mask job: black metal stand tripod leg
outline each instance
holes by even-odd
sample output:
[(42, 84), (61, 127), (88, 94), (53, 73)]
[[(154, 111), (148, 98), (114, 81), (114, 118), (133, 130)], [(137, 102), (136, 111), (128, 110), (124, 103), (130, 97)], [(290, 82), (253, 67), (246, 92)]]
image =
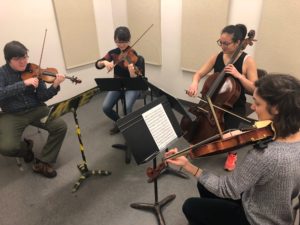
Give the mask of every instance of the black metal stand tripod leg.
[[(155, 201), (153, 204), (147, 203), (133, 203), (130, 205), (132, 208), (145, 210), (149, 210), (153, 212), (154, 212), (157, 217), (158, 223), (160, 225), (165, 225), (165, 221), (164, 219), (161, 211), (162, 207), (176, 198), (176, 195), (174, 194), (168, 196), (163, 199), (164, 200), (158, 201), (158, 195), (157, 178), (155, 178), (154, 181), (154, 191)], [(153, 167), (155, 170), (156, 166), (156, 158), (154, 158), (153, 161)]]
[(174, 199), (175, 199), (176, 195), (174, 194), (173, 194), (166, 197), (162, 200), (158, 202), (153, 204), (145, 203), (132, 203), (131, 206), (132, 208), (146, 210), (150, 210), (154, 212), (156, 214), (158, 222), (159, 225), (164, 225), (166, 224), (161, 211), (162, 207)]
[(129, 148), (128, 149), (127, 145), (121, 144), (115, 144), (111, 146), (114, 148), (118, 148), (116, 149), (124, 150), (125, 152), (125, 163), (128, 164), (131, 162), (131, 152)]
[(74, 185), (72, 191), (73, 193), (77, 191), (82, 183), (83, 182), (89, 177), (93, 175), (106, 176), (110, 175), (111, 173), (111, 172), (104, 170), (88, 170), (88, 169), (85, 163), (77, 165), (77, 166), (81, 174), (81, 175), (78, 180)]
[(111, 174), (111, 172), (110, 171), (102, 170), (89, 170), (87, 166), (86, 157), (85, 157), (83, 144), (81, 138), (81, 133), (77, 117), (76, 108), (73, 112), (74, 119), (76, 126), (76, 131), (77, 135), (80, 145), (80, 149), (83, 162), (82, 164), (77, 165), (78, 168), (81, 174), (81, 175), (78, 180), (74, 185), (72, 191), (73, 193), (77, 191), (79, 188), (82, 182), (86, 180), (89, 177), (94, 175), (103, 176), (107, 176)]

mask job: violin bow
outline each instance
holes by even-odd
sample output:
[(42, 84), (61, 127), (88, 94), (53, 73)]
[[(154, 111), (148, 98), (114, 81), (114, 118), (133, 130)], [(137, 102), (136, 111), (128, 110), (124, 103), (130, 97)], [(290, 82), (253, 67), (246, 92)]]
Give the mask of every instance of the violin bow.
[(220, 139), (224, 139), (222, 132), (222, 130), (220, 124), (216, 115), (215, 108), (214, 109), (213, 104), (209, 95), (206, 96), (207, 100), (207, 101), (209, 105), (210, 109), (212, 113), (218, 129), (220, 137), (222, 138)]
[(40, 74), (41, 68), (41, 64), (44, 50), (45, 42), (47, 34), (47, 29), (46, 27), (44, 36), (43, 41), (42, 47), (39, 63), (39, 70), (38, 68), (39, 72), (38, 74)]
[[(223, 108), (213, 104), (213, 107), (223, 111), (224, 112), (228, 113), (246, 122), (251, 124), (252, 122), (252, 121), (245, 118), (232, 112), (227, 110)], [(196, 96), (201, 100), (199, 101), (203, 101), (205, 103), (209, 104), (208, 102), (203, 99), (199, 96)], [(201, 110), (204, 110), (204, 109), (201, 108)], [(207, 112), (207, 110), (205, 110), (205, 111)]]
[(140, 39), (152, 28), (154, 24), (151, 24), (142, 34), (132, 45), (131, 48), (136, 44), (137, 44)]

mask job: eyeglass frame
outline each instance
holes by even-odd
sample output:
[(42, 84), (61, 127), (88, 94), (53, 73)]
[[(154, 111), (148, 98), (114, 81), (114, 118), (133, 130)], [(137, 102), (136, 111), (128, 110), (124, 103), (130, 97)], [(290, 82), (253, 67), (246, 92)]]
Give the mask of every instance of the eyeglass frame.
[(27, 55), (23, 56), (12, 57), (11, 60), (13, 60), (19, 62), (25, 60), (26, 60), (30, 57)]
[(215, 42), (217, 42), (217, 45), (221, 47), (223, 45), (227, 47), (233, 43), (235, 43), (233, 41), (229, 43), (223, 42), (219, 39)]
[(131, 42), (129, 41), (115, 41), (116, 44), (129, 44)]

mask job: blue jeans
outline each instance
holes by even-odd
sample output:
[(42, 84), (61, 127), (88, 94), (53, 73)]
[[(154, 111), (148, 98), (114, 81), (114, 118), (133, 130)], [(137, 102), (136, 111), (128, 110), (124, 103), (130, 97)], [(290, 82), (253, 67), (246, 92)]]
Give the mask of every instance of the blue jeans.
[[(117, 112), (113, 109), (114, 106), (118, 101), (121, 96), (122, 92), (120, 91), (109, 91), (106, 96), (103, 103), (103, 111), (111, 120), (116, 121), (120, 118), (120, 117)], [(138, 97), (140, 96), (141, 91), (132, 90), (130, 91), (125, 91), (126, 111), (127, 114), (131, 112), (132, 112), (133, 105)]]

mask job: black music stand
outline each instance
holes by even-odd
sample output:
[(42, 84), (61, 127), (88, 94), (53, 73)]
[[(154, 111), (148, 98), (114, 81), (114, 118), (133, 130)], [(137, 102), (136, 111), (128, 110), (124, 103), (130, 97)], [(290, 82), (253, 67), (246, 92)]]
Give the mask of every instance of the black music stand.
[(83, 162), (83, 163), (77, 165), (78, 168), (81, 174), (78, 180), (73, 187), (72, 191), (73, 193), (77, 191), (83, 181), (84, 181), (89, 177), (95, 175), (103, 176), (107, 176), (111, 174), (111, 172), (104, 170), (89, 170), (87, 163), (86, 156), (85, 158), (83, 143), (81, 137), (81, 133), (77, 117), (77, 108), (89, 102), (92, 97), (98, 92), (98, 88), (94, 88), (90, 90), (80, 94), (65, 101), (63, 101), (54, 105), (50, 108), (50, 111), (44, 122), (46, 122), (52, 120), (61, 116), (69, 112), (72, 112), (76, 126), (76, 131), (78, 139), (80, 146), (80, 150)]
[[(153, 99), (153, 95), (158, 97), (162, 96), (166, 96), (172, 108), (180, 114), (189, 118), (192, 120), (193, 120), (192, 116), (193, 115), (186, 111), (184, 107), (177, 98), (174, 97), (165, 91), (159, 88), (152, 84), (153, 83), (148, 82), (149, 87), (151, 91), (151, 99)], [(182, 171), (173, 168), (168, 165), (160, 172), (159, 176), (165, 174), (170, 174), (178, 176), (185, 179), (189, 179), (189, 176)], [(153, 179), (149, 178), (148, 181), (149, 183), (153, 181)]]
[[(133, 112), (117, 121), (117, 124), (131, 150), (137, 165), (149, 162), (151, 159), (153, 162), (153, 169), (157, 169), (156, 160), (157, 155), (164, 150), (173, 142), (178, 139), (178, 137), (182, 135), (181, 129), (175, 116), (166, 97), (162, 96), (145, 106)], [(158, 202), (158, 181), (156, 176), (153, 180), (154, 182), (154, 195), (155, 199), (154, 203), (132, 203), (130, 207), (137, 209), (149, 210), (155, 213), (158, 219), (159, 225), (165, 225), (165, 223), (161, 210), (166, 204), (175, 199), (176, 195), (174, 194), (168, 196)]]
[[(134, 78), (95, 78), (95, 82), (96, 82), (101, 91), (121, 91), (121, 95), (123, 99), (123, 108), (124, 116), (126, 116), (127, 115), (126, 106), (125, 91), (130, 90), (146, 90), (148, 89), (148, 85), (147, 80), (145, 77), (138, 77)], [(126, 164), (130, 163), (131, 159), (131, 155), (130, 148), (128, 148), (126, 144), (113, 144), (112, 147), (115, 148), (126, 151), (125, 152), (125, 162)]]

